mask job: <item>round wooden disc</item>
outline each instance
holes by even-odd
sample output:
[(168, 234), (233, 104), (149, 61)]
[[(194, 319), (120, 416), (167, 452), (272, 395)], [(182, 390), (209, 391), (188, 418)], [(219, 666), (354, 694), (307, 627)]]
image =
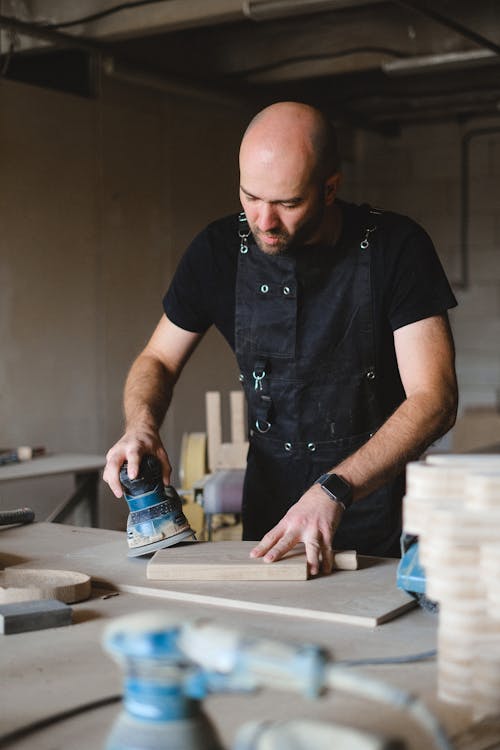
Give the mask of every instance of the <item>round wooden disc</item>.
[(75, 571), (33, 569), (13, 566), (7, 568), (0, 573), (0, 602), (5, 603), (45, 599), (56, 599), (68, 604), (75, 603), (87, 599), (91, 592), (91, 581), (89, 576)]

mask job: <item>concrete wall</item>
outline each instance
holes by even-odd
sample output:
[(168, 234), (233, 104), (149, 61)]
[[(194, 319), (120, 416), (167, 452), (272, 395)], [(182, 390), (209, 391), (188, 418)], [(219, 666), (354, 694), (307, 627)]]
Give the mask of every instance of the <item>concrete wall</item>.
[[(0, 446), (44, 445), (51, 451), (103, 453), (122, 434), (121, 391), (128, 368), (162, 314), (161, 299), (185, 244), (208, 220), (237, 209), (237, 147), (248, 113), (149, 93), (143, 89), (107, 83), (98, 102), (4, 81), (0, 82), (0, 280), (2, 292), (0, 296)], [(215, 331), (207, 337), (186, 369), (185, 379), (163, 432), (176, 466), (183, 431), (204, 430), (204, 392), (208, 388), (227, 390), (238, 386), (235, 367), (223, 339)], [(71, 478), (0, 484), (0, 508), (31, 504), (40, 519), (71, 490)], [(126, 515), (124, 503), (114, 503), (102, 485), (102, 523), (107, 526), (122, 526)]]
[(470, 279), (468, 288), (460, 289), (460, 221), (461, 213), (460, 190), (461, 140), (466, 133), (477, 128), (500, 128), (500, 117), (461, 125), (452, 123), (430, 124), (406, 127), (399, 138), (390, 138), (359, 132), (350, 151), (353, 157), (345, 164), (346, 180), (344, 195), (357, 201), (366, 201), (378, 206), (410, 215), (422, 224), (432, 237), (460, 304), (450, 315), (456, 343), (461, 412), (472, 407), (500, 407), (500, 395), (500, 132), (472, 139), (470, 149), (470, 223), (468, 237)]

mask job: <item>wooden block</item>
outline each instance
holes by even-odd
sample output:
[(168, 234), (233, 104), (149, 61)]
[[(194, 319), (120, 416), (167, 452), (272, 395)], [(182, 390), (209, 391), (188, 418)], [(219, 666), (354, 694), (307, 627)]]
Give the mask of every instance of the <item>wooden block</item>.
[(40, 600), (36, 601), (0, 605), (0, 633), (5, 635), (49, 628), (63, 626), (71, 624), (72, 608), (57, 600)]
[(219, 447), (219, 452), (216, 458), (215, 469), (245, 469), (247, 464), (248, 442), (244, 442), (242, 443), (222, 443)]
[(357, 570), (359, 566), (359, 560), (358, 562), (357, 552), (354, 550), (346, 550), (342, 551), (334, 551), (334, 568), (338, 570)]
[[(222, 541), (220, 542), (192, 543), (167, 549), (158, 550), (149, 562), (147, 568), (147, 578), (151, 580), (217, 581), (303, 581), (308, 579), (308, 567), (303, 545), (299, 545), (281, 560), (271, 564), (265, 562), (260, 558), (255, 559), (248, 556), (256, 542), (236, 541)], [(356, 551), (335, 552), (335, 565), (336, 569), (353, 570), (357, 569)]]
[(207, 542), (193, 543), (157, 551), (149, 562), (147, 568), (147, 578), (153, 580), (204, 581), (248, 581), (263, 580), (302, 581), (307, 580), (307, 561), (302, 547), (291, 551), (284, 559), (272, 564), (264, 563), (262, 559), (249, 558), (249, 551), (255, 546), (255, 542), (225, 541), (223, 542)]
[(230, 391), (230, 405), (231, 427), (231, 443), (245, 443), (245, 428), (244, 395), (243, 391)]

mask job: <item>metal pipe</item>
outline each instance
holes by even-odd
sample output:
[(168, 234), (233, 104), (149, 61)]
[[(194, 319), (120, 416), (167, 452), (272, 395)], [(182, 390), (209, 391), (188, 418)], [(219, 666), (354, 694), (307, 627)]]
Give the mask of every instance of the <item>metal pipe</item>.
[(441, 13), (433, 8), (430, 8), (424, 0), (392, 0), (397, 4), (415, 11), (449, 28), (482, 47), (490, 50), (497, 54), (500, 54), (500, 46), (489, 39), (458, 22)]
[(41, 40), (55, 45), (59, 47), (78, 49), (91, 53), (101, 52), (103, 48), (101, 44), (93, 40), (64, 33), (54, 30), (44, 28), (43, 25), (27, 22), (8, 16), (0, 15), (0, 27), (14, 31), (20, 34)]
[(479, 128), (469, 131), (462, 137), (461, 150), (461, 212), (460, 223), (461, 227), (460, 234), (461, 238), (460, 249), (460, 280), (457, 285), (461, 289), (466, 290), (469, 286), (469, 252), (468, 243), (469, 221), (469, 178), (470, 174), (469, 170), (470, 154), (469, 147), (473, 138), (479, 137), (492, 134), (500, 133), (500, 126), (495, 127)]
[(244, 15), (253, 20), (257, 21), (274, 19), (286, 17), (292, 15), (303, 15), (338, 10), (347, 8), (373, 4), (379, 4), (384, 0), (243, 0), (242, 7)]
[(457, 69), (461, 69), (486, 64), (500, 64), (500, 57), (495, 53), (490, 50), (481, 49), (479, 50), (474, 50), (418, 56), (384, 62), (381, 66), (384, 73), (392, 76), (405, 75), (415, 73), (426, 73), (435, 72), (437, 68), (448, 70)]

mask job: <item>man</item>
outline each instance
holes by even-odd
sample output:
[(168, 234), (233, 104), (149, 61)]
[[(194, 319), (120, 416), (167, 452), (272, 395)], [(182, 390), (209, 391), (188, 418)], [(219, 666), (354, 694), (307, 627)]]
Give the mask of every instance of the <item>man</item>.
[(398, 555), (404, 465), (454, 425), (457, 402), (454, 350), (446, 311), (456, 303), (429, 237), (418, 225), (404, 217), (338, 201), (340, 177), (335, 135), (322, 113), (304, 104), (283, 101), (266, 108), (253, 119), (243, 137), (240, 152), (240, 200), (245, 213), (212, 223), (194, 240), (182, 260), (164, 302), (165, 313), (146, 348), (133, 365), (125, 387), (126, 433), (108, 454), (104, 477), (118, 497), (122, 494), (117, 475), (121, 464), (127, 458), (130, 476), (135, 476), (141, 454), (155, 453), (163, 463), (165, 483), (170, 480), (170, 464), (158, 432), (182, 368), (209, 325), (216, 324), (236, 353), (248, 402), (250, 446), (243, 502), (243, 538), (259, 541), (251, 554), (268, 562), (278, 560), (299, 541), (304, 542), (311, 573), (332, 570), (332, 540), (337, 548), (355, 548), (362, 553)]

